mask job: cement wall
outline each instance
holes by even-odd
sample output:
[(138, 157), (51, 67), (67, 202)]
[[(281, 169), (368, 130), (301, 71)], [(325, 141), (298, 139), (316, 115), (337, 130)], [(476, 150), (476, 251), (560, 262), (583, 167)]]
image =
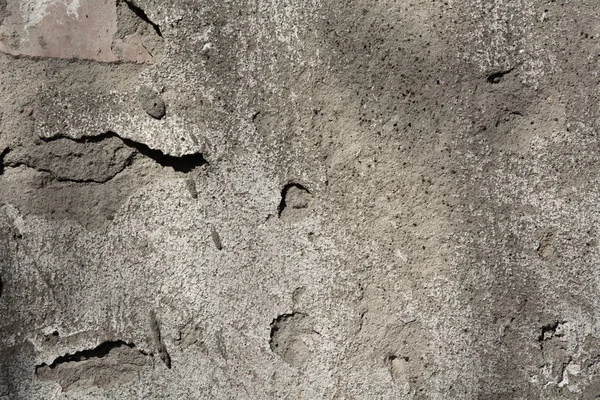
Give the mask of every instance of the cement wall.
[(0, 399), (596, 399), (600, 394), (600, 230), (599, 157), (600, 9), (596, 1), (538, 0), (351, 0), (347, 1), (297, 0), (0, 0)]

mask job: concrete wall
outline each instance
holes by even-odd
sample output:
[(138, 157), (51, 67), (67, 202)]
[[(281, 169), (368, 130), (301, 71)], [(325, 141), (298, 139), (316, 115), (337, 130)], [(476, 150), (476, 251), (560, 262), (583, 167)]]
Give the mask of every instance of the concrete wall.
[(600, 10), (596, 1), (538, 0), (351, 0), (347, 1), (297, 0), (0, 0), (0, 399), (596, 399), (600, 392), (600, 208), (599, 105)]

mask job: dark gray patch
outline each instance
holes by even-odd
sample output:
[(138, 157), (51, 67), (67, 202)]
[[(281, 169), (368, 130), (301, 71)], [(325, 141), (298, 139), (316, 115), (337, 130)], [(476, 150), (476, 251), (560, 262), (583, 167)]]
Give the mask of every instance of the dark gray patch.
[(125, 169), (131, 162), (136, 149), (127, 145), (115, 135), (111, 136), (100, 136), (94, 140), (85, 139), (77, 140), (62, 138), (44, 142), (43, 141), (32, 147), (20, 148), (10, 152), (4, 157), (3, 164), (12, 167), (23, 165), (41, 171), (50, 173), (57, 181), (88, 182), (106, 182)]
[(147, 87), (141, 87), (138, 94), (138, 99), (140, 103), (142, 108), (147, 114), (156, 119), (161, 119), (165, 116), (166, 112), (166, 108), (165, 104), (163, 100), (158, 93)]
[(112, 220), (124, 201), (129, 198), (132, 192), (149, 182), (149, 177), (140, 176), (137, 166), (135, 172), (128, 170), (105, 183), (84, 183), (65, 181), (58, 181), (49, 173), (35, 170), (23, 166), (7, 169), (1, 180), (0, 202), (6, 202), (16, 206), (24, 216), (31, 215), (42, 215), (49, 220), (75, 220), (90, 230), (104, 226)]
[(47, 47), (47, 42), (43, 36), (38, 36), (38, 42), (42, 49), (46, 49)]
[[(166, 172), (163, 167), (168, 167), (175, 172), (187, 173), (206, 163), (201, 154), (191, 154), (178, 157), (167, 155), (158, 150), (151, 149), (144, 144), (121, 138), (116, 133), (108, 132), (106, 134), (78, 139), (56, 138), (17, 148), (11, 151), (5, 150), (0, 156), (0, 183), (3, 189), (0, 193), (0, 202), (7, 202), (18, 208), (23, 215), (33, 214), (44, 215), (51, 220), (72, 219), (89, 228), (101, 227), (113, 219), (120, 206), (130, 195), (137, 188), (146, 184), (157, 176), (163, 176)], [(148, 159), (154, 161), (148, 164)]]
[(221, 241), (220, 237), (218, 233), (215, 229), (215, 228), (211, 226), (211, 235), (213, 242), (215, 246), (218, 250), (222, 250), (223, 247)]
[[(24, 384), (24, 377), (29, 380), (31, 375), (31, 364), (28, 362), (33, 362), (35, 350), (31, 343), (26, 340), (11, 346), (4, 345), (0, 346), (0, 397), (2, 400), (25, 399), (31, 398), (31, 386)], [(7, 333), (3, 329), (2, 332)]]
[(222, 331), (218, 331), (215, 336), (215, 338), (217, 350), (223, 359), (227, 360), (228, 358), (228, 354), (226, 344), (223, 336)]

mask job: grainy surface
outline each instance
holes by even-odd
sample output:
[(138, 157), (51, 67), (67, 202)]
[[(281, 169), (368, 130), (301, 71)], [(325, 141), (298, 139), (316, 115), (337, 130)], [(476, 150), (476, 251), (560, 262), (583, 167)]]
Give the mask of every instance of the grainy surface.
[[(596, 399), (600, 392), (600, 236), (598, 71), (600, 12), (596, 1), (483, 0), (220, 1), (0, 0), (0, 399), (553, 399)], [(106, 28), (99, 37), (92, 29)]]

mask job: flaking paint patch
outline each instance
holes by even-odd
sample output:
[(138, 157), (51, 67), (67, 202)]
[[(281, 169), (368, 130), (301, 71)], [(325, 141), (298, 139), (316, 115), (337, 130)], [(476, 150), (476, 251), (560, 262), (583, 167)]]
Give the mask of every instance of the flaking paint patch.
[(105, 62), (119, 61), (111, 49), (113, 35), (117, 29), (116, 7), (114, 2), (101, 1), (73, 0), (66, 2), (51, 0), (23, 0), (20, 5), (20, 18), (9, 15), (0, 28), (0, 51), (14, 55), (21, 55), (37, 57), (72, 58), (88, 59)]
[[(49, 0), (23, 0), (18, 4), (8, 4), (7, 15), (0, 27), (0, 51), (11, 55), (20, 56), (87, 59), (102, 62), (125, 61), (139, 63), (150, 63), (155, 59), (138, 33), (117, 40), (117, 8), (115, 0), (71, 0), (67, 1)], [(154, 37), (149, 41), (157, 41)], [(140, 18), (139, 23), (145, 23)]]

